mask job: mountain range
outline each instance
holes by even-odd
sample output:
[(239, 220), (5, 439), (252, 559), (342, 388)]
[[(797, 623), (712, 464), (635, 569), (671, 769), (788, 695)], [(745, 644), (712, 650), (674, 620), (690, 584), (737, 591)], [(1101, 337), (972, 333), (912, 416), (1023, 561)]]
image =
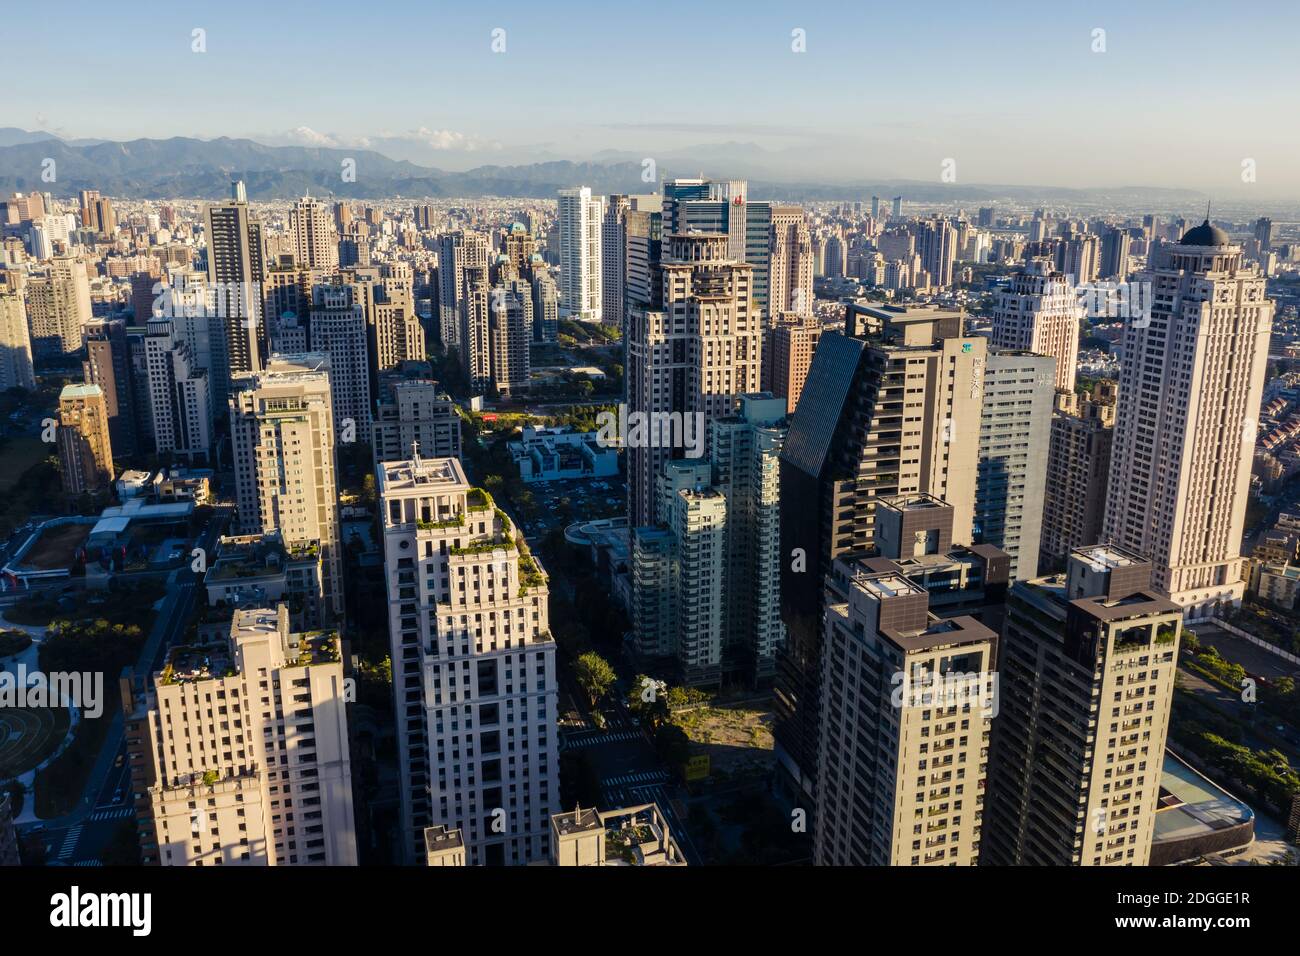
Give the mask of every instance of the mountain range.
[[(0, 192), (46, 191), (69, 197), (84, 189), (95, 189), (106, 195), (137, 199), (193, 198), (212, 199), (227, 197), (231, 180), (243, 179), (252, 200), (291, 199), (308, 193), (342, 198), (493, 197), (553, 198), (558, 189), (576, 185), (590, 186), (594, 193), (641, 193), (655, 188), (642, 180), (642, 160), (624, 153), (606, 152), (588, 161), (559, 160), (507, 166), (485, 165), (462, 171), (449, 171), (391, 158), (373, 150), (264, 145), (251, 139), (219, 138), (208, 140), (184, 137), (122, 141), (65, 140), (48, 133), (0, 127)], [(1202, 194), (1191, 190), (1141, 187), (1091, 189), (983, 184), (951, 184), (906, 180), (787, 182), (769, 178), (756, 148), (745, 144), (716, 144), (676, 152), (660, 161), (657, 177), (705, 175), (748, 179), (752, 198), (795, 201), (883, 198), (901, 194), (916, 202), (982, 202), (1001, 198), (1028, 202), (1081, 201), (1117, 198), (1171, 205), (1202, 202)], [(355, 181), (345, 181), (342, 173), (345, 161), (355, 161)], [(41, 178), (53, 159), (54, 182)]]

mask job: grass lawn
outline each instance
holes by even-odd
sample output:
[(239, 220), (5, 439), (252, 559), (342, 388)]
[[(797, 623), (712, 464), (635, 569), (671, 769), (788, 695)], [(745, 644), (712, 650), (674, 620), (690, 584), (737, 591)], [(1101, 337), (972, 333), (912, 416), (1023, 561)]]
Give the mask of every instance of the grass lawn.
[(52, 445), (47, 445), (38, 438), (29, 436), (16, 436), (0, 442), (0, 493), (5, 493), (12, 489), (26, 470), (54, 453)]

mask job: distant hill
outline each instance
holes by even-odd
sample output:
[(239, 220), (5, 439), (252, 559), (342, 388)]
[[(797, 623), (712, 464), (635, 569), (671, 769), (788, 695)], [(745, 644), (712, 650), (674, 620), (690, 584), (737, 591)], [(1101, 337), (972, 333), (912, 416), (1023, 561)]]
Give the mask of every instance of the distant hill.
[[(218, 199), (227, 196), (231, 179), (244, 179), (250, 199), (289, 199), (308, 193), (346, 198), (437, 197), (504, 197), (553, 198), (559, 188), (588, 185), (595, 193), (640, 193), (652, 188), (641, 179), (642, 162), (611, 153), (601, 162), (553, 161), (514, 166), (483, 166), (457, 173), (391, 159), (372, 150), (265, 145), (248, 139), (140, 139), (124, 142), (64, 141), (48, 134), (0, 127), (0, 191), (49, 191), (67, 197), (87, 188), (112, 196), (152, 199), (187, 197)], [(1175, 203), (1196, 201), (1202, 195), (1191, 190), (1134, 188), (1101, 190), (989, 185), (954, 185), (896, 180), (829, 183), (778, 182), (751, 176), (749, 188), (752, 198), (798, 201), (905, 195), (907, 200), (977, 202), (1003, 198), (1042, 201), (1095, 198), (1107, 196)], [(704, 146), (694, 155), (684, 151), (671, 157), (671, 168), (659, 168), (659, 175), (737, 176)], [(344, 182), (341, 175), (344, 160), (355, 160), (356, 182)], [(56, 181), (45, 183), (41, 175), (45, 159), (55, 160)]]

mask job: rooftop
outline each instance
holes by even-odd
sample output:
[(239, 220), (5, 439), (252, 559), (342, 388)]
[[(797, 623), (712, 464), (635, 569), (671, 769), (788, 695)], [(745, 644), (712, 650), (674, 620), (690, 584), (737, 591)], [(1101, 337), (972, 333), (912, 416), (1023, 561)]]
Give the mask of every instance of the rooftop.
[(469, 491), (469, 484), (459, 460), (455, 458), (421, 458), (417, 456), (411, 459), (385, 462), (381, 464), (382, 487), (386, 490), (429, 486), (429, 490), (448, 491)]

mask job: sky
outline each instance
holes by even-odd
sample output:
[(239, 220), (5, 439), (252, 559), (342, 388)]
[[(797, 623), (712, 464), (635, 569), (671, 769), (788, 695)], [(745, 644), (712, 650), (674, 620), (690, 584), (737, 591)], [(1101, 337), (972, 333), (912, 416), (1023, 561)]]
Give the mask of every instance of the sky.
[[(1064, 186), (1163, 186), (1199, 189), (1214, 195), (1300, 198), (1300, 59), (1294, 52), (1300, 4), (1285, 0), (1236, 5), (1185, 0), (1074, 4), (1046, 2), (779, 2), (724, 0), (609, 2), (447, 3), (430, 0), (230, 0), (208, 3), (4, 0), (6, 95), (0, 103), (0, 125), (50, 131), (65, 138), (246, 137), (269, 143), (363, 147), (444, 169), (611, 156), (665, 160), (684, 154), (744, 155), (787, 181), (882, 179), (939, 180), (946, 167), (958, 182)], [(1248, 160), (1254, 181), (1242, 181)]]

